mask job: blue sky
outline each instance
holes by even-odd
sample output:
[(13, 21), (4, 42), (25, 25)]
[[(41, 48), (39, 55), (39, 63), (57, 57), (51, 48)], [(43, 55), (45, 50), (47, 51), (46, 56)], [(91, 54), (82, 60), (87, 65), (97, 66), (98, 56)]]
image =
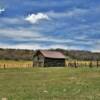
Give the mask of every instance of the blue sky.
[(3, 48), (9, 48), (30, 49), (41, 49), (54, 48), (58, 48), (84, 50), (88, 50), (96, 52), (100, 52), (100, 0), (8, 0), (0, 0), (0, 47)]

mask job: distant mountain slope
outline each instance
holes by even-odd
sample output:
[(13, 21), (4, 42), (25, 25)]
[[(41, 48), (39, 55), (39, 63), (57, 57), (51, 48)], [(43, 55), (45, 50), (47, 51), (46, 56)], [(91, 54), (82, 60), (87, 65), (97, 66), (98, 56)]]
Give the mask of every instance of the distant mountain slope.
[(34, 52), (33, 50), (26, 50), (12, 49), (0, 49), (0, 59), (11, 60), (32, 60), (32, 56)]
[[(13, 49), (4, 49), (0, 48), (0, 59), (11, 60), (32, 60), (32, 57), (35, 51), (33, 50), (27, 50)], [(93, 53), (89, 51), (85, 51), (75, 50), (71, 50), (57, 49), (51, 49), (49, 50), (54, 50), (59, 51), (63, 53), (67, 56), (68, 56), (73, 59), (84, 60), (100, 60), (100, 53)]]

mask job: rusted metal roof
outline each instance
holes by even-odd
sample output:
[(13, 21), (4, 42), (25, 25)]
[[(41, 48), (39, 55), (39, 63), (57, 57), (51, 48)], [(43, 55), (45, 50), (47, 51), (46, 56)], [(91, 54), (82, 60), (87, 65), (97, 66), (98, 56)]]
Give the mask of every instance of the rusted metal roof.
[(43, 55), (44, 57), (51, 58), (64, 59), (66, 58), (62, 53), (58, 51), (54, 51), (44, 50), (40, 50), (40, 51)]

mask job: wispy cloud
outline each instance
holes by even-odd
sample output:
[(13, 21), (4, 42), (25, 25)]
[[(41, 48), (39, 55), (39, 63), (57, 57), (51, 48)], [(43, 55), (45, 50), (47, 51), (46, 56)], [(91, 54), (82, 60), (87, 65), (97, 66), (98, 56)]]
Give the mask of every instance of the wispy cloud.
[(0, 8), (0, 14), (6, 10), (4, 8)]
[(10, 18), (4, 17), (6, 18), (0, 18), (1, 25), (2, 24), (17, 24), (22, 22), (23, 20), (23, 18)]
[(38, 13), (36, 14), (31, 14), (26, 17), (25, 20), (33, 24), (34, 24), (41, 20), (49, 20), (49, 18), (46, 14), (42, 13)]
[(97, 41), (96, 42), (94, 46), (93, 44), (93, 47), (92, 51), (95, 52), (100, 52), (100, 40), (99, 40)]
[(73, 10), (72, 10), (68, 12), (67, 11), (67, 16), (71, 17), (72, 16), (77, 16), (85, 14), (88, 12), (88, 9), (78, 8), (73, 8)]
[(83, 49), (83, 47), (77, 46), (72, 45), (72, 46), (65, 45), (57, 44), (45, 45), (37, 43), (24, 43), (16, 44), (12, 44), (12, 45), (8, 43), (0, 43), (0, 47), (5, 48), (19, 49), (28, 49), (32, 50), (41, 49), (52, 49), (61, 48), (71, 50), (71, 49), (78, 50), (76, 49), (81, 50)]
[(33, 42), (31, 41), (42, 42), (47, 42), (60, 43), (60, 44), (65, 43), (69, 43), (73, 41), (69, 39), (65, 40), (67, 39), (63, 39), (56, 37), (56, 38), (53, 36), (48, 36), (38, 32), (33, 31), (30, 27), (29, 29), (21, 28), (16, 29), (10, 28), (3, 28), (5, 29), (0, 29), (0, 38), (5, 38), (18, 41), (22, 42), (26, 41), (30, 41)]
[(73, 8), (73, 9), (63, 12), (56, 12), (52, 11), (48, 12), (47, 13), (48, 16), (56, 18), (67, 17), (73, 17), (77, 16), (77, 17), (85, 14), (88, 13), (88, 9), (78, 8)]
[(0, 37), (3, 38), (7, 38), (14, 39), (18, 41), (21, 40), (19, 41), (24, 41), (24, 39), (30, 40), (29, 39), (31, 38), (32, 39), (41, 37), (42, 35), (36, 32), (33, 32), (33, 31), (29, 29), (29, 30), (24, 28), (20, 29), (17, 29), (7, 28), (5, 29), (0, 29)]
[(0, 47), (5, 48), (18, 49), (28, 49), (32, 50), (37, 49), (46, 49), (44, 48), (39, 44), (34, 43), (28, 44), (30, 43), (20, 44), (11, 44), (13, 45), (5, 43), (0, 43)]

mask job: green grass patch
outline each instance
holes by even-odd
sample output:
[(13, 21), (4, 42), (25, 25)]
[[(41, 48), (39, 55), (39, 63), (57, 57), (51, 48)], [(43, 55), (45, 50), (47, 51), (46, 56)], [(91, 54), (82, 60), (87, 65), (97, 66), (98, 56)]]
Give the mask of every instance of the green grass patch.
[(4, 97), (5, 97), (9, 100), (100, 100), (100, 68), (88, 68), (82, 67), (84, 68), (30, 68), (4, 69), (0, 69), (0, 99)]

